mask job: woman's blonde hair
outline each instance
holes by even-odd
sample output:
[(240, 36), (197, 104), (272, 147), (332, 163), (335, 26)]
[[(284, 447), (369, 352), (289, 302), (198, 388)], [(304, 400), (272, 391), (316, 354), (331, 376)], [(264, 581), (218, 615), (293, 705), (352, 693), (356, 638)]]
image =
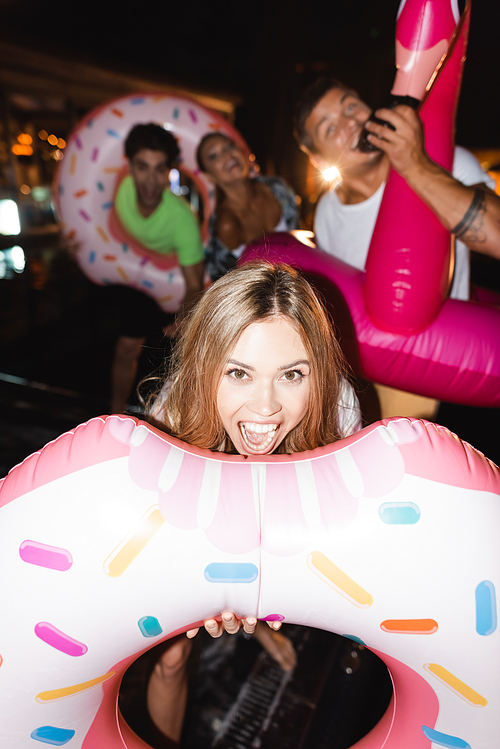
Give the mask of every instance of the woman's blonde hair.
[(276, 453), (295, 453), (331, 443), (340, 437), (338, 400), (346, 370), (345, 360), (324, 308), (310, 285), (298, 271), (285, 264), (272, 265), (266, 262), (256, 262), (244, 265), (229, 272), (206, 291), (187, 319), (174, 351), (170, 373), (162, 388), (147, 410), (150, 420), (165, 431), (192, 445), (228, 453), (236, 452), (223, 427), (217, 406), (217, 393), (226, 365), (243, 330), (253, 323), (279, 316), (287, 319), (299, 332), (311, 363), (311, 391), (308, 411), (296, 427), (288, 433), (277, 449)]

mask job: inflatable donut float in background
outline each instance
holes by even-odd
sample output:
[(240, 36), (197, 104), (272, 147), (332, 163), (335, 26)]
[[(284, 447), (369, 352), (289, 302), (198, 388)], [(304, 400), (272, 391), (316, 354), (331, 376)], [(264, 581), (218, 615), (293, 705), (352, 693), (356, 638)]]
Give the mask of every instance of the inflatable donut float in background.
[(412, 419), (387, 419), (333, 445), (303, 454), (242, 458), (192, 448), (128, 416), (98, 417), (62, 436), (12, 470), (0, 484), (0, 597), (3, 605), (0, 621), (0, 742), (3, 749), (29, 749), (44, 744), (80, 749), (138, 749), (146, 746), (125, 723), (116, 705), (122, 674), (136, 657), (161, 641), (227, 609), (265, 619), (280, 619), (340, 633), (364, 643), (385, 662), (393, 678), (394, 695), (382, 720), (356, 746), (365, 749), (494, 749), (500, 733), (500, 634), (498, 629), (496, 591), (500, 584), (500, 549), (496, 538), (500, 520), (500, 475), (498, 467), (442, 427)]
[(211, 131), (223, 132), (242, 146), (245, 152), (249, 153), (248, 147), (236, 129), (220, 115), (190, 98), (166, 92), (151, 94), (136, 94), (116, 99), (90, 112), (77, 127), (70, 137), (56, 176), (55, 192), (59, 215), (66, 233), (82, 245), (76, 259), (84, 273), (95, 283), (129, 285), (147, 293), (167, 312), (177, 312), (185, 293), (184, 280), (175, 256), (165, 256), (142, 247), (122, 227), (114, 210), (114, 199), (119, 183), (127, 173), (127, 163), (124, 153), (124, 142), (129, 131), (135, 124), (154, 122), (162, 125), (177, 138), (181, 151), (180, 169), (193, 180), (203, 202), (204, 218), (200, 233), (206, 238), (209, 217), (215, 207), (215, 191), (196, 163), (196, 150), (201, 137)]

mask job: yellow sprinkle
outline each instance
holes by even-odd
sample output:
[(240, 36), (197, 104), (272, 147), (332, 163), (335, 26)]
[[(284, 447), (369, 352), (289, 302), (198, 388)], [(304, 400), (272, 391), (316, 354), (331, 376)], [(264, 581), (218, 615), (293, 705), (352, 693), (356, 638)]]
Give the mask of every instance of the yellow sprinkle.
[(103, 240), (103, 241), (107, 243), (109, 242), (109, 238), (106, 232), (99, 226), (97, 226), (96, 229), (99, 234)]
[(443, 667), (437, 664), (430, 663), (423, 666), (425, 670), (432, 674), (470, 705), (476, 707), (483, 707), (487, 705), (488, 701), (474, 690)]
[(51, 702), (66, 698), (87, 690), (107, 680), (115, 675), (117, 671), (112, 671), (104, 675), (83, 683), (59, 689), (51, 690), (39, 693), (36, 697), (36, 702), (43, 703)]
[(162, 526), (164, 521), (160, 511), (157, 507), (151, 507), (140, 520), (136, 528), (123, 539), (104, 562), (104, 571), (111, 577), (118, 577), (123, 573), (150, 541)]
[(116, 269), (118, 273), (122, 279), (125, 283), (128, 283), (129, 279), (128, 275), (127, 274), (124, 269), (120, 266), (116, 266)]
[(77, 157), (74, 153), (71, 157), (70, 164), (70, 168), (69, 170), (71, 175), (74, 175), (76, 170)]
[(315, 551), (308, 555), (308, 565), (312, 571), (316, 573), (325, 582), (330, 585), (348, 600), (355, 605), (361, 608), (365, 608), (370, 607), (373, 603), (373, 597), (321, 552)]

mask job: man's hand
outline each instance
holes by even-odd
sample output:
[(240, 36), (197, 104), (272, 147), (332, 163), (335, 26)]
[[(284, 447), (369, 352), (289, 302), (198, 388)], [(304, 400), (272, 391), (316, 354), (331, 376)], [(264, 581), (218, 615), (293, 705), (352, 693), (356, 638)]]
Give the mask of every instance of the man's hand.
[(374, 115), (391, 124), (394, 129), (381, 125), (369, 120), (365, 124), (365, 128), (369, 131), (368, 140), (385, 153), (388, 157), (392, 167), (405, 179), (410, 178), (416, 170), (426, 170), (432, 163), (425, 151), (424, 129), (420, 118), (413, 108), (404, 105), (400, 105), (392, 109), (383, 108), (376, 111)]

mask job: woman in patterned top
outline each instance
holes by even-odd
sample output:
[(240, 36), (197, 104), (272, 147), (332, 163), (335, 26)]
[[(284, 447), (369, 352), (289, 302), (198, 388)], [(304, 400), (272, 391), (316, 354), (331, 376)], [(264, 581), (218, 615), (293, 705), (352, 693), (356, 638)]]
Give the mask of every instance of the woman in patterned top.
[(250, 161), (239, 145), (222, 133), (212, 132), (205, 135), (200, 142), (197, 151), (197, 159), (200, 170), (206, 173), (217, 189), (217, 205), (209, 225), (210, 237), (205, 249), (207, 266), (211, 279), (215, 281), (236, 265), (238, 259), (247, 245), (273, 232), (295, 230), (298, 224), (298, 211), (294, 193), (281, 177), (269, 176), (250, 177)]

